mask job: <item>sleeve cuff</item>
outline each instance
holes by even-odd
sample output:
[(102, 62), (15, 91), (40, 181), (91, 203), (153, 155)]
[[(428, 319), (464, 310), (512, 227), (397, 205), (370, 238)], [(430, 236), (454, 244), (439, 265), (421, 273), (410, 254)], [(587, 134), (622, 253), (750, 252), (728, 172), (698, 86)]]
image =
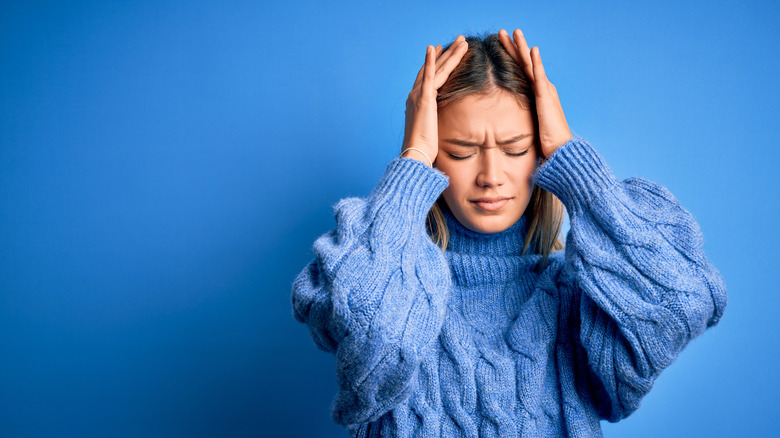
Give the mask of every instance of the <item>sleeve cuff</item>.
[(619, 182), (600, 154), (582, 137), (575, 136), (554, 151), (548, 160), (537, 168), (533, 178), (534, 182), (560, 199), (570, 213), (580, 210), (586, 209), (593, 198), (603, 191), (615, 187)]
[(449, 183), (449, 178), (438, 169), (430, 167), (416, 159), (404, 157), (398, 157), (389, 163), (384, 174), (369, 196), (375, 206), (389, 206), (396, 209), (398, 214), (410, 217), (416, 222), (424, 224), (425, 219), (429, 211)]

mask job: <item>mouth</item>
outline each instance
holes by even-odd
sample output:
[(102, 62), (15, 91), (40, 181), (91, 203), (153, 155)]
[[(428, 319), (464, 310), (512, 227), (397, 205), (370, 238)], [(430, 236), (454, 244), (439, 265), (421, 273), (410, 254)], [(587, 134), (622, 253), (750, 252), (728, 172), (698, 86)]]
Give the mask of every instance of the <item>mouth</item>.
[(479, 208), (485, 211), (495, 211), (500, 209), (506, 205), (512, 198), (508, 197), (485, 197), (471, 200), (469, 201)]

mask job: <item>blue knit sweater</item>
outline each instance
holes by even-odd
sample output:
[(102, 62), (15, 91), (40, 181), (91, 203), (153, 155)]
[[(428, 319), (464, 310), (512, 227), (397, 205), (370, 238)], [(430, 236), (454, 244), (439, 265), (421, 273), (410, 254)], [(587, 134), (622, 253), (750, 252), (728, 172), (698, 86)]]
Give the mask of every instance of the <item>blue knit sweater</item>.
[(433, 243), (425, 231), (426, 214), (449, 183), (446, 174), (411, 158), (395, 158), (368, 198), (345, 198), (334, 206), (337, 228), (319, 237), (313, 247), (316, 258), (294, 279), (291, 296), (294, 318), (308, 326), (316, 346), (335, 355), (339, 391), (331, 407), (332, 417), (355, 437), (494, 437), (601, 436), (600, 419), (616, 422), (636, 410), (658, 376), (692, 339), (720, 321), (728, 299), (723, 278), (705, 256), (700, 226), (667, 189), (643, 178), (617, 180), (595, 148), (577, 135), (561, 147), (533, 174), (533, 181), (559, 198), (567, 209), (571, 227), (563, 250), (553, 252), (543, 273), (532, 270), (542, 256), (521, 253), (527, 227), (525, 216), (504, 232), (483, 235), (463, 227), (449, 211), (444, 211), (451, 235), (446, 253)]

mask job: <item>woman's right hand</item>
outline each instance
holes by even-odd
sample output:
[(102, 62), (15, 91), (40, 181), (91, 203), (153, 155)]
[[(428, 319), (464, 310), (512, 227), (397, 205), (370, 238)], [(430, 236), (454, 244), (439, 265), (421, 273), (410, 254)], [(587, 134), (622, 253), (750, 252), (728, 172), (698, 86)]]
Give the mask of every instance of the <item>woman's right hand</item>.
[(466, 52), (468, 45), (463, 36), (459, 35), (446, 51), (442, 55), (442, 46), (427, 46), (425, 61), (419, 72), (406, 102), (405, 119), (405, 134), (401, 155), (419, 160), (431, 165), (424, 155), (415, 150), (406, 150), (410, 147), (421, 149), (434, 163), (438, 152), (438, 128), (437, 105), (436, 99), (438, 90), (446, 81), (451, 73), (458, 64)]

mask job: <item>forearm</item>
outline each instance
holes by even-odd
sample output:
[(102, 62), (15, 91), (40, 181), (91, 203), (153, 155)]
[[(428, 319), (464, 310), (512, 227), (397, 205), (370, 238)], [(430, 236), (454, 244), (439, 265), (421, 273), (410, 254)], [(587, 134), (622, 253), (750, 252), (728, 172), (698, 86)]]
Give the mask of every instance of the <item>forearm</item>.
[(393, 161), (375, 188), (366, 199), (350, 198), (340, 201), (335, 208), (338, 228), (320, 237), (314, 244), (315, 260), (296, 279), (293, 289), (293, 303), (296, 319), (309, 325), (314, 339), (321, 348), (335, 353), (340, 391), (333, 409), (334, 420), (344, 425), (362, 422), (388, 410), (406, 395), (407, 386), (398, 382), (409, 382), (427, 345), (435, 340), (441, 326), (451, 285), (445, 256), (426, 234), (424, 226), (426, 214), (448, 182), (442, 173), (406, 158)]
[(726, 304), (725, 286), (722, 277), (708, 261), (703, 251), (701, 230), (691, 214), (662, 186), (640, 178), (616, 179), (599, 154), (584, 141), (576, 140), (558, 150), (539, 172), (538, 184), (561, 199), (570, 215), (571, 229), (566, 242), (566, 264), (561, 275), (563, 286), (577, 302), (574, 320), (579, 327), (576, 337), (587, 352), (588, 366), (599, 379), (609, 397), (610, 412), (607, 418), (616, 421), (632, 412), (663, 369), (670, 365), (689, 342), (720, 319)]

